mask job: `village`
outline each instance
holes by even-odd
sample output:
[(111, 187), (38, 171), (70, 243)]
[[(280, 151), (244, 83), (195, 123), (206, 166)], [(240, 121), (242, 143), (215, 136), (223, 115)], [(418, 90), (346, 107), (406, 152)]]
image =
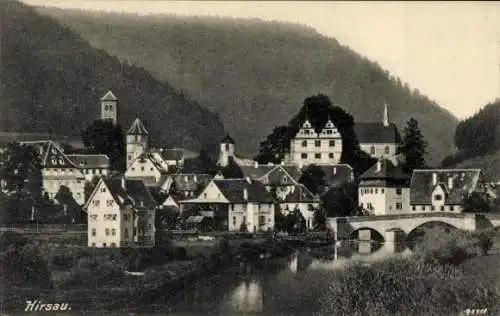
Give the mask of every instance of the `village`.
[[(112, 170), (109, 157), (104, 154), (95, 154), (66, 152), (58, 141), (50, 139), (18, 142), (36, 149), (40, 158), (43, 193), (55, 203), (59, 203), (57, 197), (62, 187), (67, 188), (73, 200), (87, 218), (81, 222), (87, 224), (87, 246), (93, 248), (154, 247), (157, 228), (174, 231), (221, 232), (270, 232), (290, 229), (275, 221), (280, 218), (292, 217), (297, 220), (290, 224), (295, 231), (325, 230), (329, 226), (326, 212), (322, 208), (321, 197), (346, 184), (356, 183), (359, 211), (351, 214), (375, 216), (436, 213), (462, 213), (464, 209), (463, 200), (474, 192), (483, 194), (489, 202), (496, 199), (496, 183), (486, 183), (480, 169), (416, 169), (409, 175), (399, 165), (404, 159), (398, 151), (402, 138), (397, 126), (389, 120), (389, 108), (387, 104), (381, 110), (380, 121), (355, 123), (354, 129), (361, 149), (375, 159), (375, 163), (356, 180), (352, 166), (340, 162), (342, 154), (342, 136), (330, 117), (320, 132), (316, 131), (307, 118), (291, 141), (289, 151), (281, 162), (263, 164), (237, 156), (237, 145), (230, 135), (221, 139), (217, 164), (219, 169), (215, 175), (183, 172), (185, 161), (198, 155), (181, 148), (150, 148), (147, 129), (138, 117), (126, 131), (126, 172), (120, 174)], [(110, 90), (100, 100), (100, 120), (118, 124), (119, 99)], [(307, 169), (313, 165), (324, 173), (324, 185), (320, 191), (314, 193), (300, 181)], [(225, 177), (221, 170), (235, 164), (241, 173)], [(2, 178), (2, 192), (8, 195), (7, 180)], [(37, 207), (33, 206), (32, 220), (34, 221)], [(91, 182), (91, 190), (86, 189)]]

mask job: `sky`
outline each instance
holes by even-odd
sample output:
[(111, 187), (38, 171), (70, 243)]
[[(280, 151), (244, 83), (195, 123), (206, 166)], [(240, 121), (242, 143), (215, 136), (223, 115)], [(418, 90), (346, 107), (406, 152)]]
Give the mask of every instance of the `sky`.
[(147, 14), (210, 15), (261, 19), (294, 22), (311, 26), (324, 35), (336, 38), (342, 45), (346, 45), (358, 53), (374, 61), (415, 88), (461, 119), (473, 115), (479, 108), (500, 97), (500, 3), (490, 2), (399, 2), (285, 1), (143, 1), (47, 0), (21, 0), (27, 4), (53, 6), (63, 8), (75, 8)]

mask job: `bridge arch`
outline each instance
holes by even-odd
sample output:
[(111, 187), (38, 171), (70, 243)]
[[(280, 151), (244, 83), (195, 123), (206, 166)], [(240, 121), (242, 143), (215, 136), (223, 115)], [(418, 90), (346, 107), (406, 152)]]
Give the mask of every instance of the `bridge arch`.
[(358, 240), (359, 238), (359, 233), (360, 231), (369, 230), (370, 232), (372, 242), (373, 241), (379, 242), (383, 242), (385, 240), (383, 231), (380, 231), (369, 226), (365, 226), (353, 230), (349, 235), (349, 240)]
[(442, 229), (447, 232), (454, 230), (462, 230), (449, 223), (442, 221), (434, 220), (430, 220), (419, 225), (415, 227), (411, 230), (406, 233), (405, 239), (405, 243), (412, 249), (414, 248), (419, 238), (424, 237), (426, 229), (438, 228)]

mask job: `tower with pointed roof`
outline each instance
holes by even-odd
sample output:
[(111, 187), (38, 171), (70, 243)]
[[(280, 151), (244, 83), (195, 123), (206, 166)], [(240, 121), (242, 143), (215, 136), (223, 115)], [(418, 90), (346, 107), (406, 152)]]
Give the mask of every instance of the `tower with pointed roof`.
[(127, 167), (140, 155), (147, 151), (148, 145), (148, 132), (140, 120), (137, 117), (127, 132), (126, 139), (126, 146), (127, 158), (126, 156)]
[(220, 147), (218, 163), (219, 166), (224, 167), (228, 165), (230, 157), (234, 159), (235, 151), (235, 143), (231, 136), (228, 133), (223, 139), (220, 144)]
[(117, 113), (118, 101), (117, 97), (113, 94), (111, 90), (109, 90), (101, 99), (101, 120), (105, 121), (109, 121), (113, 122), (113, 124), (117, 125)]

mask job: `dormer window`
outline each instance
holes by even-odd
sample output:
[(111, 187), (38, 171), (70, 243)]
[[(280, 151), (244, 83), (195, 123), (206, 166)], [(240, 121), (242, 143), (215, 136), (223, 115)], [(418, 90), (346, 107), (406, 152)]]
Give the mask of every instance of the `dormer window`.
[(302, 141), (302, 147), (307, 147), (307, 141), (303, 140), (305, 141)]
[(439, 201), (440, 201), (444, 198), (443, 197), (441, 194), (438, 194), (434, 195), (434, 200)]
[(334, 133), (333, 132), (331, 129), (327, 129), (329, 130), (326, 130), (326, 134), (330, 135)]
[(304, 130), (304, 134), (307, 135), (311, 134), (310, 133), (310, 130)]

